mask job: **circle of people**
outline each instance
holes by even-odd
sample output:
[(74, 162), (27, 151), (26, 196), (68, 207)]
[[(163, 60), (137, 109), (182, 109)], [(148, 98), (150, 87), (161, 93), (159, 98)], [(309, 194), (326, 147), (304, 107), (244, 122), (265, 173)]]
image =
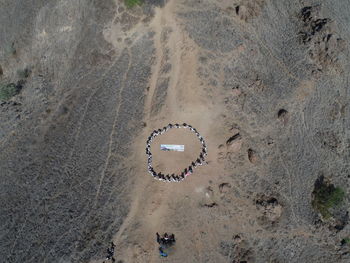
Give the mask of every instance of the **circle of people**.
[[(150, 135), (147, 140), (146, 154), (148, 155), (148, 172), (156, 179), (167, 182), (179, 182), (183, 180), (188, 176), (193, 173), (194, 168), (201, 165), (205, 164), (205, 156), (207, 156), (207, 149), (206, 144), (203, 138), (195, 128), (190, 125), (183, 123), (182, 125), (178, 124), (169, 124), (161, 129), (155, 130)], [(198, 158), (192, 162), (190, 166), (185, 168), (180, 174), (164, 174), (160, 172), (156, 172), (152, 166), (152, 161), (151, 144), (153, 140), (156, 136), (160, 135), (173, 128), (187, 128), (194, 132), (202, 144), (202, 148)]]

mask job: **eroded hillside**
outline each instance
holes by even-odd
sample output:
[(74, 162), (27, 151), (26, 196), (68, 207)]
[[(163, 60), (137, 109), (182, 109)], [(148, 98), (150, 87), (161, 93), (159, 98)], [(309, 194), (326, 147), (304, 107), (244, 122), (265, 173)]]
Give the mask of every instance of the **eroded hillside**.
[[(37, 0), (30, 3), (19, 1), (2, 1), (0, 11), (0, 84), (9, 86), (0, 105), (0, 159), (1, 195), (0, 262), (102, 262), (109, 242), (113, 240), (117, 246), (115, 256), (117, 262), (265, 262), (346, 262), (350, 261), (348, 240), (350, 236), (349, 215), (349, 102), (348, 87), (349, 61), (349, 8), (346, 1), (280, 1), (258, 0), (144, 1), (143, 5), (127, 8), (122, 1), (79, 1), (57, 0), (49, 2)], [(208, 164), (197, 168), (193, 174), (181, 183), (166, 183), (155, 180), (147, 173), (146, 141), (151, 132), (167, 124), (184, 122), (192, 124), (206, 140), (208, 147)], [(159, 258), (155, 232), (174, 232), (178, 241), (166, 260)]]

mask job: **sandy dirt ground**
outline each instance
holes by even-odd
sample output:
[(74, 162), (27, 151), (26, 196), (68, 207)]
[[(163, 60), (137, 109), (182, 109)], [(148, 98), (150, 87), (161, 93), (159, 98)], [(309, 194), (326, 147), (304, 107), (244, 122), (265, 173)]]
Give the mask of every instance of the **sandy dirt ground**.
[[(113, 241), (118, 244), (117, 255), (127, 262), (192, 262), (206, 262), (198, 255), (206, 254), (203, 250), (211, 249), (210, 254), (216, 255), (218, 262), (225, 262), (215, 248), (223, 237), (220, 232), (225, 232), (225, 228), (220, 230), (213, 226), (211, 220), (211, 213), (221, 213), (215, 208), (219, 190), (217, 183), (224, 173), (224, 166), (218, 162), (218, 147), (221, 143), (224, 120), (221, 115), (225, 110), (207, 95), (196, 72), (198, 67), (198, 48), (188, 36), (174, 16), (178, 11), (176, 1), (171, 1), (163, 8), (157, 9), (152, 25), (155, 33), (157, 61), (154, 66), (145, 111), (149, 113), (145, 121), (148, 128), (135, 144), (135, 157), (139, 162), (138, 171), (139, 176), (133, 191), (133, 201), (131, 211), (122, 228)], [(166, 183), (155, 180), (147, 173), (147, 160), (144, 152), (146, 137), (155, 129), (163, 127), (168, 123), (184, 123), (190, 124), (197, 129), (207, 142), (208, 152), (208, 164), (195, 169), (195, 173), (180, 183)], [(155, 168), (168, 172), (181, 170), (190, 164), (199, 153), (201, 145), (195, 135), (184, 129), (170, 131), (158, 137), (152, 144), (153, 161)], [(151, 114), (154, 101), (154, 92), (164, 53), (164, 43), (162, 43), (162, 35), (165, 30), (171, 32), (166, 44), (168, 48), (168, 55), (172, 66), (168, 91), (162, 110), (156, 115)], [(156, 232), (175, 233), (178, 241), (170, 253), (167, 259), (160, 258), (155, 237)], [(185, 144), (185, 152), (163, 152), (159, 150), (160, 143)], [(222, 220), (222, 224), (229, 223), (232, 228), (238, 230), (245, 218), (238, 214), (236, 218)], [(213, 91), (212, 96), (216, 97), (221, 96), (220, 92)], [(209, 210), (211, 205), (215, 210)], [(214, 193), (213, 187), (217, 188)]]

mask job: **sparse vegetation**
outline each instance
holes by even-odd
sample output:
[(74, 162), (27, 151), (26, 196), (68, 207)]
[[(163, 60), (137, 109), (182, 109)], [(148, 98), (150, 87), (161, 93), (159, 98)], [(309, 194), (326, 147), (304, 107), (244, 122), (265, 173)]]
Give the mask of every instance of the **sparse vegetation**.
[(323, 176), (322, 176), (315, 182), (315, 187), (313, 192), (313, 196), (312, 205), (314, 209), (321, 213), (322, 217), (326, 219), (329, 219), (332, 215), (329, 209), (337, 207), (341, 204), (344, 198), (345, 194), (344, 190), (340, 187), (336, 187), (325, 180)]
[(0, 84), (0, 101), (5, 101), (16, 95), (18, 93), (18, 89), (16, 85), (14, 83), (10, 83), (8, 84)]
[(26, 68), (17, 70), (17, 74), (19, 78), (24, 79), (29, 77), (30, 75), (31, 71), (27, 66)]
[(349, 237), (342, 239), (341, 243), (343, 244), (341, 245), (346, 245), (344, 244), (349, 245), (350, 245), (350, 237)]
[(126, 6), (129, 8), (131, 8), (135, 6), (136, 5), (140, 5), (142, 4), (142, 0), (126, 0), (124, 1)]
[(17, 51), (15, 47), (15, 45), (13, 41), (12, 43), (5, 48), (6, 53), (12, 55), (16, 55)]

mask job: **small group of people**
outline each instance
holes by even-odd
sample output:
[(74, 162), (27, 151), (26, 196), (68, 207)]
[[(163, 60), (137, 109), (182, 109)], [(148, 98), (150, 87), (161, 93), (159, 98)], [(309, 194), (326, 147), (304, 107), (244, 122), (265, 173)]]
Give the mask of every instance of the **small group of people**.
[[(112, 262), (116, 262), (114, 257), (114, 253), (115, 245), (112, 241), (111, 243), (111, 246), (107, 248), (107, 253), (106, 260), (112, 260)], [(105, 261), (102, 262), (105, 263)]]
[[(183, 123), (182, 125), (176, 124), (169, 124), (161, 129), (155, 130), (152, 133), (148, 138), (147, 142), (146, 153), (148, 157), (148, 170), (151, 175), (155, 178), (162, 181), (169, 182), (179, 182), (183, 180), (188, 176), (193, 173), (193, 169), (201, 165), (205, 164), (205, 157), (207, 154), (207, 148), (203, 137), (199, 134), (197, 130), (190, 125)], [(153, 169), (152, 164), (152, 154), (150, 150), (151, 146), (151, 143), (155, 137), (167, 131), (172, 128), (188, 128), (196, 134), (200, 141), (202, 145), (202, 150), (199, 156), (196, 161), (192, 163), (189, 167), (184, 169), (184, 170), (180, 175), (174, 174), (169, 175), (169, 174), (166, 175), (159, 172), (158, 173)]]
[(167, 257), (168, 255), (165, 251), (165, 249), (169, 248), (171, 246), (176, 242), (174, 234), (169, 235), (166, 233), (161, 237), (157, 231), (156, 235), (157, 239), (156, 239), (158, 244), (160, 245), (158, 249), (161, 256), (163, 257)]
[(164, 133), (170, 129), (173, 128), (188, 128), (195, 133), (198, 138), (199, 138), (203, 145), (204, 141), (204, 139), (203, 138), (196, 129), (192, 127), (192, 126), (185, 123), (181, 124), (183, 125), (177, 124), (169, 124), (161, 129), (155, 130), (154, 130), (148, 138), (147, 143), (147, 145), (151, 145), (150, 144), (156, 136), (160, 135)]

